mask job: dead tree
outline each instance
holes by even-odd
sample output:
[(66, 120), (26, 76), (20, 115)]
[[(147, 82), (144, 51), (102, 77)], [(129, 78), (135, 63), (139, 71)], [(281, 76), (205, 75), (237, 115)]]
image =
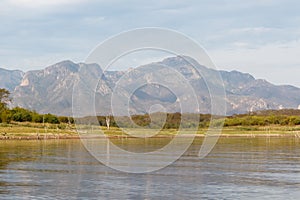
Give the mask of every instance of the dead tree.
[(110, 116), (106, 116), (106, 122), (107, 128), (109, 131), (110, 127)]

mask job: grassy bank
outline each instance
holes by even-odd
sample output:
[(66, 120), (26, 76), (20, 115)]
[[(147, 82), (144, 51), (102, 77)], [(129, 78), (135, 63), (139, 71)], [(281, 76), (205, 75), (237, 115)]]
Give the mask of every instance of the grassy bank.
[[(65, 124), (45, 124), (24, 122), (22, 123), (0, 124), (0, 139), (50, 139), (79, 138), (79, 135), (76, 129), (75, 125)], [(223, 128), (221, 136), (226, 137), (244, 137), (273, 136), (277, 136), (300, 137), (300, 125), (291, 126), (273, 125), (271, 126), (239, 126), (225, 127)], [(131, 137), (134, 135), (144, 137), (149, 137), (153, 136), (158, 137), (174, 137), (177, 133), (177, 129), (150, 130), (144, 129), (130, 129), (122, 130), (119, 128), (113, 127), (109, 130), (106, 129), (106, 127), (92, 126), (81, 126), (80, 129), (81, 136), (100, 136), (103, 132), (109, 137)], [(197, 132), (197, 136), (202, 137), (206, 135), (207, 128), (200, 128)], [(190, 136), (195, 133), (189, 129), (184, 129), (182, 132), (182, 136)], [(90, 130), (94, 130), (92, 134), (90, 134)], [(129, 134), (126, 134), (126, 130)]]
[(0, 124), (0, 138), (3, 139), (44, 139), (70, 137), (74, 137), (78, 135), (77, 133), (74, 125), (64, 124), (52, 124), (44, 123), (46, 124), (27, 122), (16, 122), (14, 123), (6, 124), (4, 123)]

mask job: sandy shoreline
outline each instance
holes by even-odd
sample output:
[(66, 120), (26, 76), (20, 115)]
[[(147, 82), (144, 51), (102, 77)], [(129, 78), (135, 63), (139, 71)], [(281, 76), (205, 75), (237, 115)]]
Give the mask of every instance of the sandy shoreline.
[[(47, 140), (68, 139), (94, 139), (98, 138), (99, 139), (104, 138), (117, 139), (124, 138), (128, 139), (130, 138), (134, 138), (136, 137), (130, 136), (114, 135), (106, 136), (108, 137), (96, 135), (87, 136), (73, 135), (52, 135), (32, 136), (34, 135), (26, 136), (16, 136), (12, 135), (10, 136), (0, 136), (0, 140)], [(276, 133), (264, 134), (259, 133), (259, 134), (256, 133), (252, 134), (248, 133), (246, 134), (221, 134), (219, 137), (222, 138), (234, 138), (238, 137), (251, 138), (256, 138), (263, 137), (261, 138), (270, 137), (283, 137), (300, 138), (300, 135), (295, 133), (286, 133), (280, 134)], [(194, 137), (199, 138), (203, 138), (206, 136), (203, 134), (198, 134), (195, 136), (191, 134), (184, 134), (177, 136), (180, 138)], [(175, 135), (157, 135), (150, 138), (171, 138), (175, 137)], [(210, 135), (207, 137), (218, 137), (217, 135)]]

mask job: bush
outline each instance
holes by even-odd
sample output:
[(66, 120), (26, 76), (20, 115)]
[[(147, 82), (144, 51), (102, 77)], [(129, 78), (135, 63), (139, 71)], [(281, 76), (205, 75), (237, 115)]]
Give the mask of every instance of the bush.
[(10, 123), (12, 119), (12, 115), (10, 111), (8, 110), (3, 110), (0, 114), (0, 123)]
[(241, 118), (233, 117), (234, 118), (229, 118), (225, 119), (224, 127), (225, 126), (238, 126), (242, 125), (243, 122)]
[(67, 125), (65, 124), (60, 124), (56, 126), (58, 127), (56, 128), (62, 129), (66, 129)]
[(44, 116), (44, 122), (47, 123), (55, 124), (59, 124), (59, 122), (58, 117), (49, 113), (45, 115)]
[(37, 113), (33, 113), (32, 116), (32, 122), (38, 123), (42, 123), (43, 121), (43, 116)]
[(32, 112), (28, 110), (21, 108), (17, 107), (11, 110), (12, 114), (12, 120), (18, 122), (31, 122), (32, 120)]
[(59, 122), (62, 123), (69, 123), (73, 124), (74, 123), (74, 119), (71, 117), (61, 116), (59, 117), (58, 118)]
[(292, 116), (288, 118), (288, 124), (291, 125), (300, 125), (300, 117), (296, 116)]

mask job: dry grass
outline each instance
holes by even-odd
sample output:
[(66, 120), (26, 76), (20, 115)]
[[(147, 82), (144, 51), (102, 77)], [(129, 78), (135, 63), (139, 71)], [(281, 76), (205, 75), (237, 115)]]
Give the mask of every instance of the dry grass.
[[(109, 130), (106, 129), (106, 127), (93, 126), (81, 125), (75, 127), (75, 125), (62, 124), (58, 125), (53, 124), (49, 124), (29, 123), (27, 122), (24, 123), (0, 124), (0, 137), (28, 137), (63, 136), (77, 136), (78, 134), (76, 128), (78, 128), (80, 135), (90, 134), (97, 135), (104, 135), (114, 137), (126, 137), (134, 135), (139, 136), (139, 135), (144, 136), (173, 136), (179, 132), (175, 129), (154, 130), (144, 129), (122, 129), (113, 127)], [(247, 126), (224, 127), (222, 131), (222, 135), (230, 136), (243, 135), (247, 136), (268, 135), (295, 135), (296, 137), (300, 137), (300, 126), (274, 126)], [(193, 130), (186, 129), (179, 133), (185, 135), (191, 135), (195, 133)], [(204, 129), (199, 129), (196, 134), (200, 136), (205, 134), (208, 128)]]

